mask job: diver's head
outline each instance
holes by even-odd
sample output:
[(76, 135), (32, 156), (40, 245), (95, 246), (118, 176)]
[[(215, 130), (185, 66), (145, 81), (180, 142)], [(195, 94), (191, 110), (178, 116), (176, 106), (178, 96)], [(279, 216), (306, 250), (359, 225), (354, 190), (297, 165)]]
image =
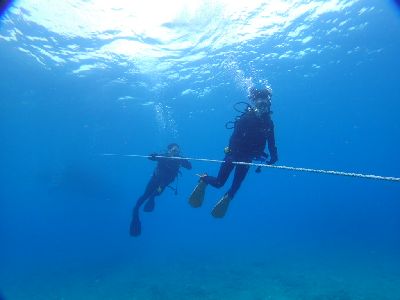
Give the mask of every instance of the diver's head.
[(179, 155), (180, 151), (180, 149), (179, 145), (175, 143), (171, 143), (170, 145), (169, 143), (167, 150), (168, 148), (168, 154), (171, 156), (175, 156)]
[(271, 111), (271, 107), (272, 89), (269, 87), (261, 89), (251, 88), (249, 91), (249, 99), (251, 99), (255, 107), (256, 112), (258, 112), (262, 114), (265, 113), (270, 113)]

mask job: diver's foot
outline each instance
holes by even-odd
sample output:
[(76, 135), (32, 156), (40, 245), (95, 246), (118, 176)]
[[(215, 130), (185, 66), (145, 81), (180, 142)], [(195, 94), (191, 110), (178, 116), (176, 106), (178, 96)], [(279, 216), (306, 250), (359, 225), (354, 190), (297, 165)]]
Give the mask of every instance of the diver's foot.
[(191, 206), (195, 208), (197, 208), (201, 206), (204, 200), (205, 192), (205, 190), (207, 186), (207, 184), (203, 179), (207, 174), (203, 175), (199, 175), (200, 179), (197, 185), (190, 196), (188, 201)]
[(228, 194), (225, 194), (218, 202), (213, 208), (211, 213), (213, 217), (218, 218), (223, 218), (225, 215), (229, 206), (229, 204), (232, 199)]
[(152, 212), (154, 210), (155, 206), (155, 202), (154, 197), (153, 199), (149, 199), (145, 204), (143, 210), (146, 212)]
[(141, 223), (138, 216), (133, 216), (130, 226), (130, 235), (133, 236), (139, 236), (141, 233)]

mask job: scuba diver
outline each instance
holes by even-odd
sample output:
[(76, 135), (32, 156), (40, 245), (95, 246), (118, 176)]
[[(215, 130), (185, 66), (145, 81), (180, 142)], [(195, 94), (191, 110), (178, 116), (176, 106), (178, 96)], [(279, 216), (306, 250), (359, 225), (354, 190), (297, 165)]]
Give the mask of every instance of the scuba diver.
[[(139, 216), (139, 208), (145, 203), (143, 211), (148, 212), (152, 212), (155, 207), (155, 197), (161, 195), (165, 188), (170, 186), (169, 185), (173, 182), (180, 172), (179, 170), (181, 166), (187, 169), (191, 169), (192, 167), (191, 163), (185, 159), (179, 159), (180, 155), (180, 148), (178, 144), (173, 143), (168, 145), (167, 153), (159, 155), (155, 153), (150, 154), (149, 159), (153, 161), (157, 161), (157, 166), (153, 173), (152, 177), (148, 183), (144, 193), (137, 201), (132, 213), (132, 218), (130, 226), (130, 236), (139, 236), (141, 233), (141, 224)], [(176, 189), (171, 187), (177, 193)]]
[[(250, 163), (254, 160), (263, 161), (271, 165), (275, 163), (278, 159), (277, 149), (275, 144), (274, 129), (274, 125), (271, 116), (271, 103), (272, 91), (269, 87), (262, 89), (257, 89), (253, 88), (249, 90), (249, 99), (253, 102), (253, 107), (246, 103), (247, 107), (241, 116), (237, 117), (235, 121), (225, 124), (233, 123), (233, 132), (230, 138), (229, 146), (224, 149), (225, 155), (224, 161), (221, 166), (217, 177), (210, 176), (206, 174), (200, 175), (200, 179), (196, 187), (189, 198), (189, 204), (193, 207), (200, 207), (204, 199), (205, 191), (207, 184), (220, 189), (224, 184), (235, 167), (234, 177), (231, 187), (217, 203), (212, 210), (212, 215), (216, 218), (223, 218), (231, 201), (234, 197), (246, 175), (249, 169), (249, 165), (241, 164), (236, 164), (233, 162), (241, 162)], [(268, 161), (268, 155), (263, 151), (268, 141), (268, 150), (270, 157)], [(255, 172), (259, 173), (261, 169), (258, 167)]]

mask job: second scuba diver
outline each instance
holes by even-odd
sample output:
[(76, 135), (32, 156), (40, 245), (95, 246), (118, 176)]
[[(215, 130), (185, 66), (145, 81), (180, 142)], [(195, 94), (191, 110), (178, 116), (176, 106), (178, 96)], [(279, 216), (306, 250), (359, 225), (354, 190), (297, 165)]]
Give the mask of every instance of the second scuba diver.
[(156, 153), (151, 154), (149, 157), (150, 160), (158, 162), (157, 166), (153, 173), (152, 177), (148, 183), (144, 193), (137, 201), (132, 213), (132, 218), (130, 226), (130, 236), (139, 236), (141, 233), (141, 224), (139, 216), (139, 209), (145, 202), (144, 209), (145, 212), (150, 212), (154, 210), (155, 204), (155, 197), (160, 195), (175, 179), (178, 176), (180, 167), (183, 167), (190, 170), (192, 167), (191, 163), (185, 159), (180, 159), (180, 148), (178, 144), (173, 143), (173, 144), (168, 145), (167, 153), (159, 155)]
[(199, 182), (189, 198), (189, 204), (193, 207), (200, 207), (203, 203), (205, 192), (207, 185), (219, 188), (224, 185), (233, 169), (235, 170), (232, 186), (217, 203), (212, 210), (212, 215), (217, 218), (222, 218), (226, 214), (229, 204), (234, 197), (246, 175), (249, 169), (249, 165), (239, 164), (233, 162), (241, 162), (250, 163), (254, 160), (261, 160), (265, 161), (269, 157), (264, 151), (267, 143), (270, 158), (266, 164), (274, 164), (278, 159), (277, 149), (275, 144), (274, 125), (271, 116), (271, 104), (272, 90), (269, 88), (259, 89), (252, 88), (249, 92), (249, 98), (252, 102), (254, 107), (248, 106), (241, 116), (236, 119), (234, 123), (234, 130), (229, 142), (229, 146), (225, 148), (225, 156), (224, 161), (221, 166), (217, 177), (206, 175), (208, 174), (201, 175)]

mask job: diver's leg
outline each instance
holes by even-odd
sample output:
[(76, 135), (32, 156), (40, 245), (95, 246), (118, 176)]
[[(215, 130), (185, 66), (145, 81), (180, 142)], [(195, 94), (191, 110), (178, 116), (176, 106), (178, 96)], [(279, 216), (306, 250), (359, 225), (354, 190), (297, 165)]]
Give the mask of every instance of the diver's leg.
[(225, 158), (223, 163), (222, 163), (217, 177), (209, 176), (204, 176), (203, 175), (202, 180), (208, 184), (212, 185), (214, 187), (219, 188), (223, 186), (227, 180), (235, 165), (231, 162), (233, 161), (232, 157), (227, 155)]
[(145, 204), (143, 210), (146, 212), (151, 212), (154, 210), (155, 206), (155, 197), (159, 196), (164, 191), (166, 186), (167, 186), (174, 181), (172, 180), (167, 181), (163, 180), (160, 180), (163, 178), (159, 178), (159, 179), (157, 182), (157, 187), (153, 193), (150, 196), (148, 200)]
[(141, 225), (139, 215), (139, 210), (143, 203), (156, 192), (157, 188), (157, 179), (154, 175), (147, 185), (144, 194), (140, 197), (138, 199), (133, 209), (132, 214), (132, 218), (130, 226), (130, 234), (133, 236), (137, 236), (141, 234)]
[(155, 197), (156, 197), (162, 194), (166, 187), (170, 185), (175, 179), (176, 178), (171, 178), (166, 176), (158, 175), (155, 184), (156, 188), (155, 188), (153, 193), (150, 196), (143, 209), (146, 212), (151, 212), (154, 210), (155, 206)]
[(205, 174), (200, 176), (200, 179), (197, 185), (189, 197), (188, 202), (192, 207), (197, 208), (201, 206), (204, 200), (205, 190), (208, 184), (209, 184), (217, 188), (219, 188), (224, 185), (229, 176), (229, 175), (232, 170), (234, 166), (231, 161), (233, 161), (226, 158), (229, 156), (225, 156), (225, 162), (221, 166), (217, 177), (209, 176)]
[(228, 191), (218, 202), (214, 207), (212, 211), (212, 215), (217, 218), (223, 218), (226, 213), (230, 202), (239, 188), (247, 173), (249, 169), (249, 166), (243, 165), (237, 165), (235, 171), (233, 182), (231, 187)]
[(148, 212), (152, 212), (154, 210), (155, 206), (155, 197), (159, 194), (155, 193), (148, 199), (148, 200), (145, 204), (143, 210), (143, 211)]
[(138, 199), (135, 205), (134, 209), (139, 210), (139, 209), (147, 199), (151, 197), (152, 195), (156, 193), (157, 189), (159, 186), (159, 178), (156, 176), (152, 176), (146, 187), (145, 191), (142, 196)]
[(208, 184), (212, 185), (214, 187), (219, 188), (223, 186), (227, 180), (230, 174), (234, 167), (232, 163), (232, 159), (231, 155), (226, 155), (223, 163), (222, 163), (217, 177), (205, 175), (201, 175), (199, 181), (197, 185), (191, 194), (189, 198), (189, 203), (192, 207), (197, 208), (201, 206), (204, 200), (205, 190)]
[(234, 177), (231, 188), (230, 188), (227, 193), (231, 199), (232, 198), (233, 198), (240, 187), (242, 182), (248, 173), (249, 167), (248, 165), (237, 165), (235, 171)]

